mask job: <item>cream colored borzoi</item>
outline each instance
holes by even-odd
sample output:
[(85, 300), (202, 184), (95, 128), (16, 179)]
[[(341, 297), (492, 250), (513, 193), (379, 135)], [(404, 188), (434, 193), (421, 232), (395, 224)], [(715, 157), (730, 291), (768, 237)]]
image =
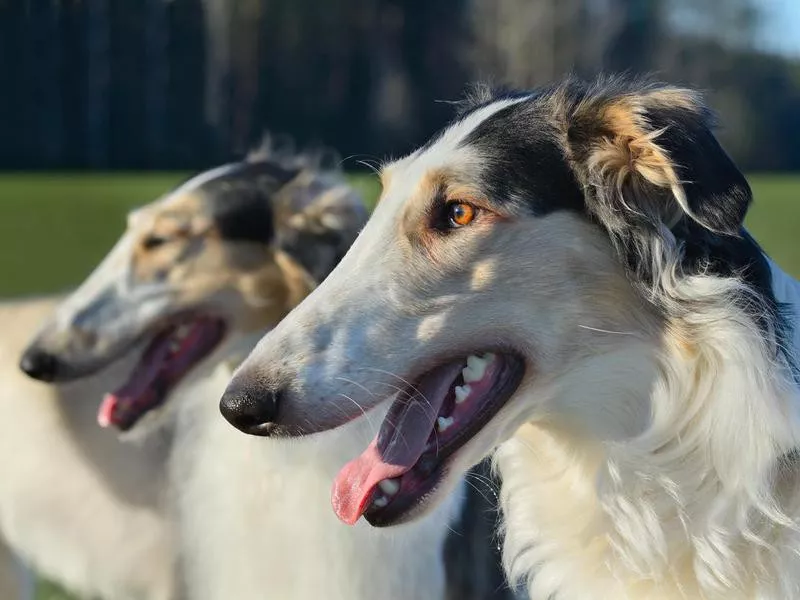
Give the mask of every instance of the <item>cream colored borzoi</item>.
[[(147, 447), (158, 430), (171, 432), (168, 487), (176, 524), (180, 565), (186, 596), (194, 600), (316, 599), (365, 600), (379, 597), (394, 600), (444, 598), (447, 574), (445, 545), (462, 499), (458, 490), (433, 515), (392, 536), (363, 525), (354, 530), (341, 524), (326, 507), (330, 479), (373, 435), (378, 424), (364, 418), (350, 430), (301, 444), (246, 438), (230, 428), (218, 413), (217, 402), (232, 374), (232, 366), (334, 267), (367, 219), (360, 197), (337, 172), (305, 170), (254, 155), (245, 161), (224, 166), (196, 176), (161, 199), (132, 213), (124, 236), (86, 282), (58, 308), (27, 352), (27, 368), (56, 380), (82, 377), (145, 340), (136, 366), (111, 384), (97, 416), (102, 426), (124, 432)], [(492, 563), (480, 562), (466, 567), (484, 578)], [(475, 539), (465, 532), (462, 543), (490, 545), (490, 538)], [(383, 569), (386, 559), (398, 568)], [(472, 597), (486, 598), (485, 588)], [(491, 560), (490, 551), (478, 556)]]
[[(617, 79), (590, 83), (571, 81), (541, 91), (479, 95), (449, 128), (418, 151), (383, 168), (383, 197), (367, 226), (332, 275), (262, 341), (237, 372), (220, 404), (224, 415), (241, 430), (258, 435), (297, 436), (335, 428), (375, 406), (389, 411), (376, 440), (334, 478), (333, 505), (342, 520), (388, 526), (420, 518), (435, 506), (466, 468), (493, 451), (502, 480), (505, 566), (512, 579), (525, 583), (531, 599), (741, 598), (771, 600), (800, 597), (800, 498), (798, 464), (797, 285), (766, 257), (741, 225), (752, 196), (746, 181), (712, 135), (710, 116), (695, 92)], [(400, 381), (398, 394), (386, 394), (385, 383)]]

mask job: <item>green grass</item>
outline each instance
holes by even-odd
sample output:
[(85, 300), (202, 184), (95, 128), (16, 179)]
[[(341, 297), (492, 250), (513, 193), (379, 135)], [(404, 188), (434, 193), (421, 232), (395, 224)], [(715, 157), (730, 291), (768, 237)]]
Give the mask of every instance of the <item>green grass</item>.
[(59, 587), (47, 581), (41, 581), (38, 585), (36, 596), (36, 600), (74, 600), (74, 597)]
[[(181, 173), (159, 173), (155, 174), (0, 174), (0, 297), (62, 290), (79, 282), (104, 255), (123, 230), (126, 214), (131, 208), (153, 200), (185, 176)], [(800, 277), (800, 245), (796, 242), (800, 229), (800, 176), (778, 176), (756, 175), (750, 178), (756, 200), (747, 223), (752, 232), (770, 254), (790, 273)], [(358, 176), (351, 179), (371, 206), (379, 192), (376, 178), (369, 176)], [(38, 600), (69, 600), (69, 595), (43, 581), (38, 594)]]
[(800, 278), (800, 204), (800, 175), (755, 175), (749, 177), (754, 195), (754, 204), (747, 218), (747, 227), (769, 254), (786, 270), (794, 276)]
[(181, 174), (136, 175), (70, 175), (50, 174), (44, 175), (0, 175), (0, 296), (57, 291), (79, 282), (117, 239), (125, 226), (125, 213), (135, 206), (148, 202), (179, 181)]

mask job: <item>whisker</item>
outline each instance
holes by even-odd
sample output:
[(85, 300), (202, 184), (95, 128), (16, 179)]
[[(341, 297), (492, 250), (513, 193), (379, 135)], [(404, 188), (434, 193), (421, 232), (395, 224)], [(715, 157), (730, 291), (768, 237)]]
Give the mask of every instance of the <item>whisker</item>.
[(363, 385), (357, 382), (341, 376), (337, 376), (335, 379), (349, 383), (361, 389), (374, 398), (376, 395)]
[(402, 377), (392, 372), (381, 369), (374, 368), (368, 367), (364, 367), (368, 370), (371, 370), (380, 373), (393, 377), (399, 380), (406, 386), (412, 389), (414, 392), (427, 400), (424, 394), (413, 384)]
[(369, 417), (367, 412), (359, 403), (349, 396), (343, 393), (338, 393), (338, 395), (350, 401), (361, 411), (362, 415), (368, 422), (372, 427), (372, 423)]
[(489, 497), (481, 488), (469, 479), (470, 476), (475, 474), (467, 472), (465, 478), (465, 482), (477, 492), (487, 503), (491, 504), (497, 501), (497, 498), (495, 494), (494, 500)]
[(636, 335), (636, 332), (632, 332), (618, 331), (608, 330), (579, 324), (578, 327), (592, 331), (609, 334), (624, 335), (632, 335), (630, 336)]
[[(377, 383), (391, 388), (395, 390), (400, 394), (404, 394), (404, 397), (400, 395), (400, 399), (405, 400), (410, 400), (416, 397), (414, 394), (410, 393), (404, 389), (387, 382), (375, 382)], [(417, 394), (420, 398), (427, 406), (429, 409), (434, 410), (432, 405), (425, 396), (421, 394)]]

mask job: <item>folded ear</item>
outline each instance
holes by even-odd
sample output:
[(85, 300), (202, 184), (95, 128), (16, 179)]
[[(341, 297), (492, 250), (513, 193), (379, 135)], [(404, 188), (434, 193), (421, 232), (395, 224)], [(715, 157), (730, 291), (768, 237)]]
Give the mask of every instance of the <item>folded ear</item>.
[(671, 229), (678, 239), (686, 228), (678, 224), (693, 224), (716, 234), (738, 235), (752, 197), (748, 183), (712, 133), (712, 117), (696, 93), (684, 89), (661, 86), (619, 91), (607, 88), (597, 94), (587, 93), (572, 105), (567, 115), (567, 145), (577, 177), (584, 186), (589, 210), (612, 234), (627, 237), (635, 231)]
[(307, 270), (316, 282), (320, 282), (332, 271), (350, 247), (368, 219), (368, 212), (360, 195), (346, 183), (327, 179), (319, 179), (307, 173), (304, 182), (289, 185), (284, 193), (276, 239), (276, 245)]

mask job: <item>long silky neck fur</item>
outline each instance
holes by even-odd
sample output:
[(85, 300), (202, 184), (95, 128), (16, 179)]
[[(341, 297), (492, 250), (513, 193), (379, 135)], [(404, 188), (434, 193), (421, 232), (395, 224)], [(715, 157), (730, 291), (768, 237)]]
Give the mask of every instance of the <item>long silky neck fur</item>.
[[(503, 480), (501, 501), (505, 524), (504, 562), (512, 580), (527, 584), (530, 598), (561, 600), (589, 598), (639, 599), (716, 598), (780, 599), (800, 597), (800, 532), (797, 521), (800, 511), (796, 448), (798, 441), (798, 391), (776, 345), (775, 332), (761, 329), (744, 305), (757, 313), (758, 305), (732, 301), (750, 293), (738, 279), (699, 275), (670, 280), (666, 275), (661, 287), (676, 305), (693, 307), (668, 318), (658, 343), (642, 342), (576, 369), (566, 384), (548, 389), (546, 402), (593, 403), (607, 403), (609, 423), (631, 419), (620, 399), (635, 397), (649, 409), (647, 424), (630, 437), (611, 441), (602, 437), (603, 423), (598, 424), (595, 438), (548, 421), (530, 422), (498, 450), (495, 460)], [(596, 376), (625, 364), (636, 365), (637, 377)]]

